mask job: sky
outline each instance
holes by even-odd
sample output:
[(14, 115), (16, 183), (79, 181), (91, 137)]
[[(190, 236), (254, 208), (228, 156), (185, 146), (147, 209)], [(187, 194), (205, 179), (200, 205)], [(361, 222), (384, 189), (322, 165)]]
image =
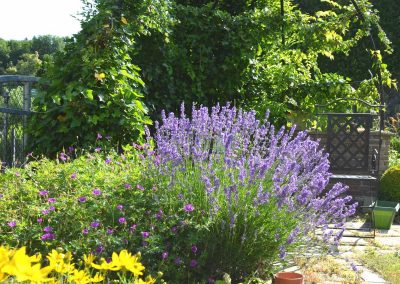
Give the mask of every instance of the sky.
[(73, 17), (79, 13), (82, 9), (82, 5), (81, 0), (0, 0), (0, 38), (7, 40), (13, 39), (20, 40), (27, 38), (30, 39), (34, 36), (43, 35), (70, 36), (80, 31), (80, 25), (78, 20)]

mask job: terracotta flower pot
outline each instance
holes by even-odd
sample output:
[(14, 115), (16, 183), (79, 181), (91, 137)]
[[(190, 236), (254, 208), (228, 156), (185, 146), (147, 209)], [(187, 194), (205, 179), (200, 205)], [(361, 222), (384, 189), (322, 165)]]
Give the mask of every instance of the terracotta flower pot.
[(274, 282), (276, 284), (302, 284), (304, 283), (304, 279), (303, 275), (298, 273), (292, 272), (279, 272), (275, 275)]

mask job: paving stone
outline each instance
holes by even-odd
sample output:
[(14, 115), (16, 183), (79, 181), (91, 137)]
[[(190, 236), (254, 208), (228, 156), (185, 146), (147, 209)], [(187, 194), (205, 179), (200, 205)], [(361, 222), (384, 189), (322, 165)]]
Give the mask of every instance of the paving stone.
[(379, 245), (393, 247), (393, 249), (400, 249), (400, 236), (398, 237), (376, 237), (375, 240)]
[(361, 275), (362, 279), (367, 283), (389, 283), (379, 276), (377, 273), (373, 272), (367, 268), (365, 267), (361, 267), (362, 271), (363, 271)]
[(345, 237), (341, 239), (341, 244), (348, 244), (346, 245), (352, 244), (354, 246), (366, 246), (370, 244), (364, 238), (356, 237)]

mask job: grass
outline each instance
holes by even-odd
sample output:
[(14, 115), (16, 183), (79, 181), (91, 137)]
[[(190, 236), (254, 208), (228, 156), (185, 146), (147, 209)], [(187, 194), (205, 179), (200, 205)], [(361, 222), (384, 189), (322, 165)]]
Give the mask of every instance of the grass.
[(375, 271), (380, 274), (384, 278), (391, 283), (400, 283), (400, 250), (395, 253), (387, 253), (377, 252), (370, 248), (360, 255), (359, 254), (359, 259), (369, 268)]

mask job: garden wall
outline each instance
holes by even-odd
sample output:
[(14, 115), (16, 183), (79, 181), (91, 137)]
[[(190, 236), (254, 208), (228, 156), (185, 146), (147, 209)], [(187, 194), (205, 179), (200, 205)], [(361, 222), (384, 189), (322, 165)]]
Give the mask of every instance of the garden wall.
[[(334, 183), (339, 181), (349, 186), (349, 194), (353, 196), (361, 205), (369, 205), (371, 201), (376, 199), (379, 189), (379, 181), (371, 181), (355, 179), (336, 179), (332, 180), (330, 186)], [(389, 166), (389, 149), (390, 139), (393, 134), (389, 132), (383, 131), (381, 134), (382, 141), (380, 154), (379, 159), (379, 171), (378, 176), (380, 177)], [(370, 137), (369, 164), (371, 167), (371, 159), (373, 150), (379, 148), (379, 131), (375, 131), (370, 133)], [(326, 145), (326, 133), (310, 133), (310, 137), (315, 139), (319, 139), (322, 146)]]

